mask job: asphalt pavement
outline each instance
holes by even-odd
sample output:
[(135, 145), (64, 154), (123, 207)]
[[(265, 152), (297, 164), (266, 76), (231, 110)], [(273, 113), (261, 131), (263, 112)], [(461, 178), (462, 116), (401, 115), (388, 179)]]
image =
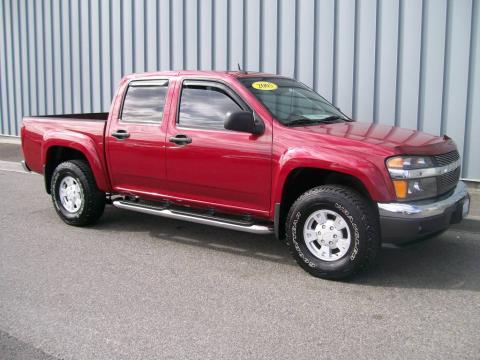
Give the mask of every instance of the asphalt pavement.
[(4, 161), (19, 162), (24, 159), (23, 158), (23, 154), (22, 154), (20, 145), (15, 143), (5, 143), (1, 142), (2, 140), (1, 138), (0, 140), (0, 160)]
[(382, 249), (378, 263), (369, 271), (347, 282), (326, 281), (309, 276), (292, 261), (285, 246), (272, 236), (258, 236), (140, 214), (109, 207), (98, 224), (88, 228), (69, 227), (58, 218), (44, 189), (42, 176), (17, 172), (15, 165), (4, 166), (0, 176), (0, 359), (288, 359), (480, 359), (480, 222), (471, 219), (435, 238), (403, 248), (387, 246)]

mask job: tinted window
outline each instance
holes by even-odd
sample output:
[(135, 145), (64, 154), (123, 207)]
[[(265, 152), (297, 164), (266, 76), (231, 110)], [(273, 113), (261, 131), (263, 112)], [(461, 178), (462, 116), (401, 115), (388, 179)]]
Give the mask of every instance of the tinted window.
[(122, 121), (135, 122), (161, 122), (162, 118), (166, 94), (168, 89), (167, 86), (150, 85), (148, 86), (129, 86), (124, 102), (122, 114)]
[(190, 86), (185, 86), (182, 91), (180, 106), (179, 122), (180, 126), (213, 129), (224, 129), (224, 122), (227, 113), (234, 112), (242, 110), (240, 106), (223, 90), (219, 88), (210, 86), (201, 86), (194, 85)]

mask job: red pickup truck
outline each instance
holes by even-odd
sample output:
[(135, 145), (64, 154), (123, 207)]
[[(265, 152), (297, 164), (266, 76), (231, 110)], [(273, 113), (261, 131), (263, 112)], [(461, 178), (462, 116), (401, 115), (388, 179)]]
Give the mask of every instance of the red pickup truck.
[(51, 195), (56, 212), (69, 225), (82, 226), (92, 224), (100, 218), (106, 204), (134, 211), (258, 234), (272, 233), (285, 240), (298, 264), (314, 276), (337, 279), (347, 277), (367, 267), (376, 257), (382, 241), (401, 243), (435, 234), (460, 221), (469, 212), (469, 195), (463, 182), (459, 181), (461, 161), (455, 143), (449, 138), (380, 124), (355, 122), (311, 89), (293, 79), (264, 73), (182, 71), (135, 74), (122, 79), (109, 113), (30, 117), (24, 118), (21, 134), (26, 169), (44, 174), (46, 191)]

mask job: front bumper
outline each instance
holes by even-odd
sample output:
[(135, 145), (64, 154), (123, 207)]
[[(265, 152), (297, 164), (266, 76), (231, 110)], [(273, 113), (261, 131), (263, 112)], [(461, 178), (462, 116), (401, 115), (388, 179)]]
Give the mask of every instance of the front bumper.
[(384, 242), (395, 243), (399, 244), (425, 237), (439, 232), (448, 228), (450, 224), (458, 223), (469, 213), (470, 198), (466, 186), (461, 180), (453, 191), (439, 198), (405, 203), (396, 202), (394, 203), (378, 203), (382, 238)]

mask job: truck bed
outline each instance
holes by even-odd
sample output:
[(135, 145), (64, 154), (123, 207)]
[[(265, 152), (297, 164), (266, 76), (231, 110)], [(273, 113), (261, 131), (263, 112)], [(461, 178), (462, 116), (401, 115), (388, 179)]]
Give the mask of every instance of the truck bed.
[(61, 139), (67, 144), (72, 140), (80, 137), (92, 139), (90, 142), (97, 153), (100, 159), (103, 159), (103, 140), (105, 125), (110, 113), (84, 113), (80, 114), (52, 115), (29, 117), (23, 118), (22, 130), (22, 148), (26, 163), (32, 171), (43, 173), (43, 165), (42, 156), (45, 156), (44, 149), (50, 138)]

